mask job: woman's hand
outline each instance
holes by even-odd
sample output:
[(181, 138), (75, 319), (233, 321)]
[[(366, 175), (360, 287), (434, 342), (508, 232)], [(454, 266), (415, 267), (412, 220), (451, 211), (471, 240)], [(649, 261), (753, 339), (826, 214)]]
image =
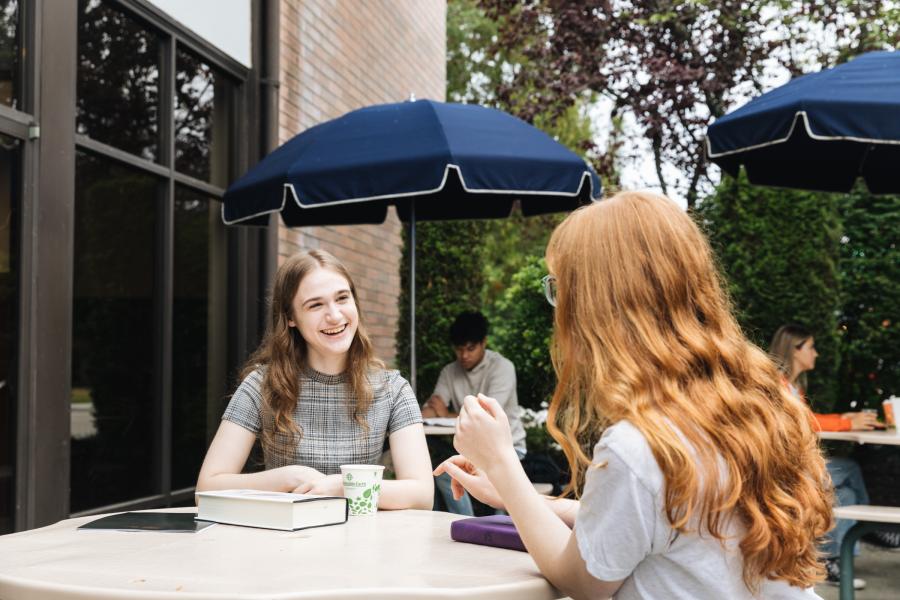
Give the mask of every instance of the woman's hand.
[(430, 408), (435, 414), (438, 417), (446, 418), (449, 414), (448, 408), (441, 399), (440, 397), (436, 396), (432, 396), (426, 403), (426, 408)]
[(477, 398), (473, 396), (466, 396), (458, 418), (454, 443), (455, 449), (464, 456), (477, 468), (489, 474), (493, 468), (507, 468), (514, 464), (518, 465), (519, 461), (512, 444), (510, 428), (507, 417), (502, 408), (495, 399), (479, 394)]
[(312, 487), (312, 484), (325, 476), (324, 474), (313, 468), (299, 465), (289, 465), (272, 470), (279, 472), (279, 478), (281, 482), (280, 489), (284, 491), (299, 493), (304, 493)]
[(484, 473), (462, 455), (455, 455), (442, 463), (432, 472), (436, 476), (446, 472), (452, 478), (451, 487), (454, 499), (459, 500), (464, 491), (468, 491), (471, 495), (481, 502), (491, 506), (496, 509), (505, 509), (503, 502), (493, 485)]
[(303, 493), (330, 496), (343, 496), (342, 474), (334, 474), (332, 475), (324, 475), (312, 482), (302, 484), (295, 489), (293, 493)]
[(870, 430), (882, 427), (882, 426), (877, 420), (877, 416), (875, 413), (861, 412), (848, 412), (841, 415), (844, 418), (850, 420), (852, 430)]

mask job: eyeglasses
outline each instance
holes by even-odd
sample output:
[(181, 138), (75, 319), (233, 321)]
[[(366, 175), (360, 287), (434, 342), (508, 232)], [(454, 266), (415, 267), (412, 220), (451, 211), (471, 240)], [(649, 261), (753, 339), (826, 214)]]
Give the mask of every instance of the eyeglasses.
[(555, 276), (551, 275), (546, 275), (541, 280), (542, 285), (545, 297), (550, 305), (554, 307), (556, 306), (557, 290), (557, 282)]

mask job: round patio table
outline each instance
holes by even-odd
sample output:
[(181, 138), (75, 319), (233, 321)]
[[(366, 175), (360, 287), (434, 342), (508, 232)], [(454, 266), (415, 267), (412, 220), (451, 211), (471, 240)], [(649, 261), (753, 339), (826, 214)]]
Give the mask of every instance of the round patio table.
[[(382, 511), (370, 516), (350, 517), (347, 524), (289, 532), (217, 524), (196, 533), (173, 533), (76, 530), (77, 526), (96, 517), (70, 519), (42, 528), (0, 537), (0, 598), (7, 600), (109, 599), (263, 599), (439, 598), (556, 599), (562, 595), (543, 578), (527, 553), (451, 541), (449, 531), (451, 522), (461, 516), (442, 512), (410, 511)], [(168, 510), (194, 512), (190, 508)]]

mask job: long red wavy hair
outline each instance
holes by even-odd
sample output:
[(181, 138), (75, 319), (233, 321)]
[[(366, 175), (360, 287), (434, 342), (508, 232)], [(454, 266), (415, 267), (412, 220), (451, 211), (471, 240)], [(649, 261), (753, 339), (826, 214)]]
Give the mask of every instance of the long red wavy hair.
[(746, 528), (740, 547), (745, 585), (755, 591), (763, 579), (781, 580), (804, 588), (823, 578), (815, 544), (832, 526), (829, 480), (807, 407), (787, 393), (776, 365), (744, 337), (732, 313), (707, 241), (690, 217), (665, 197), (639, 192), (624, 192), (574, 212), (554, 232), (547, 247), (547, 263), (558, 284), (553, 355), (558, 382), (549, 411), (549, 431), (564, 449), (573, 475), (568, 491), (579, 495), (591, 445), (605, 426), (627, 419), (644, 434), (665, 478), (665, 515), (675, 531), (688, 532), (698, 527), (723, 541), (729, 518), (738, 517)]

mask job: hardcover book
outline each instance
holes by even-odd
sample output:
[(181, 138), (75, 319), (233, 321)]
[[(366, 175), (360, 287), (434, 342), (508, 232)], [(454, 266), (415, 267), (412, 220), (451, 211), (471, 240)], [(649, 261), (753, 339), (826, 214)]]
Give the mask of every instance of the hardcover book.
[(497, 547), (521, 551), (527, 551), (510, 517), (505, 515), (492, 515), (488, 516), (461, 519), (451, 522), (451, 538), (456, 541)]
[(198, 507), (197, 519), (227, 524), (283, 530), (295, 530), (346, 523), (348, 516), (348, 503), (345, 497), (324, 496), (240, 489), (228, 490), (201, 492), (197, 493)]

